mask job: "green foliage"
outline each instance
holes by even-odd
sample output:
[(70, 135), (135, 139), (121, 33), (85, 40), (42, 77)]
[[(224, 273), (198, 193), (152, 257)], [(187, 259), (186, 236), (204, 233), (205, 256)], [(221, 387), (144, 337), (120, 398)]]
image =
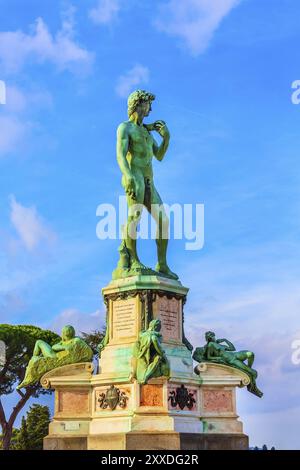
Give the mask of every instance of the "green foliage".
[(43, 450), (43, 439), (48, 433), (48, 428), (50, 421), (50, 413), (48, 407), (37, 404), (33, 404), (27, 413), (26, 420), (23, 416), (22, 420), (22, 424), (17, 436), (15, 449), (20, 450)]
[[(15, 428), (13, 428), (12, 433), (10, 444), (10, 450), (16, 450), (17, 442), (19, 433), (19, 429)], [(3, 450), (2, 439), (3, 441), (3, 434), (0, 433), (0, 450)]]
[(101, 342), (103, 339), (105, 335), (105, 331), (95, 330), (90, 333), (81, 332), (81, 337), (90, 347), (93, 351), (94, 355), (98, 353), (98, 346)]
[(21, 427), (17, 434), (16, 441), (14, 447), (14, 449), (19, 450), (24, 450), (29, 449), (29, 437), (27, 427), (27, 423), (25, 418), (23, 415), (22, 420)]
[(6, 344), (6, 360), (2, 370), (0, 372), (0, 396), (12, 393), (16, 382), (19, 383), (23, 380), (26, 367), (32, 355), (36, 340), (41, 339), (52, 345), (56, 342), (60, 340), (59, 336), (53, 332), (29, 325), (16, 325), (0, 324), (0, 339)]
[(27, 402), (32, 397), (36, 398), (41, 394), (48, 394), (52, 392), (43, 389), (39, 383), (34, 384), (26, 389), (25, 393), (19, 391), (20, 399), (11, 411), (10, 416), (6, 416), (1, 400), (1, 396), (10, 394), (14, 391), (16, 384), (20, 384), (24, 378), (27, 365), (32, 355), (36, 340), (42, 339), (52, 345), (60, 340), (59, 336), (51, 331), (28, 325), (16, 325), (0, 324), (0, 340), (4, 342), (6, 347), (6, 353), (5, 362), (0, 372), (0, 424), (3, 432), (1, 442), (4, 449), (13, 448), (14, 433), (13, 426), (17, 416)]

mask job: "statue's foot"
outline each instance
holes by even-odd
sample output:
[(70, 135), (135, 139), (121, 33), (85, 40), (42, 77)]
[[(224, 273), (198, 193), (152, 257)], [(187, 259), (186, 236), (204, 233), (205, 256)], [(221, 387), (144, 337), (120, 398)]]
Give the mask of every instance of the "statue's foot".
[(143, 264), (139, 261), (135, 260), (131, 263), (130, 270), (133, 271), (141, 271), (149, 269), (150, 268), (148, 268)]
[(263, 392), (258, 388), (255, 382), (251, 382), (247, 387), (248, 391), (251, 393), (252, 393), (260, 398), (263, 396)]
[(165, 264), (157, 263), (155, 269), (156, 271), (165, 276), (172, 279), (177, 280), (178, 280), (178, 275), (172, 272), (170, 269), (167, 264)]
[(153, 269), (149, 268), (140, 262), (141, 261), (136, 261), (136, 260), (132, 262), (130, 267), (126, 268), (118, 267), (113, 271), (112, 275), (112, 279), (115, 280), (122, 278), (126, 278), (131, 276), (142, 275), (153, 275), (157, 274)]
[(23, 380), (16, 388), (17, 390), (21, 390), (21, 389), (26, 387), (29, 383), (27, 384), (25, 380)]

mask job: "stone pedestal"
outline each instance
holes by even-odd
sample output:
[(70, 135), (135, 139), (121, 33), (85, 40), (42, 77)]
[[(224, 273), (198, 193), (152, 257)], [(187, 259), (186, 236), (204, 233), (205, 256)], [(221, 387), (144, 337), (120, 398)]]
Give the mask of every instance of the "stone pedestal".
[[(153, 450), (168, 450), (216, 448), (219, 435), (222, 442), (221, 448), (245, 448), (247, 440), (242, 431), (242, 424), (237, 419), (235, 400), (235, 386), (246, 385), (247, 375), (226, 366), (203, 364), (199, 366), (200, 376), (194, 373), (191, 355), (191, 346), (185, 338), (183, 326), (183, 308), (188, 290), (180, 282), (154, 276), (138, 276), (112, 281), (102, 292), (107, 311), (107, 329), (99, 362), (99, 373), (92, 375), (91, 364), (79, 364), (58, 369), (42, 378), (43, 385), (55, 389), (55, 414), (44, 445), (44, 449), (90, 449), (113, 450), (130, 449)], [(135, 377), (133, 354), (135, 344), (139, 337), (140, 332), (147, 329), (151, 320), (160, 318), (162, 326), (162, 345), (170, 366), (170, 377), (151, 378), (146, 385), (138, 383)]]
[(52, 421), (49, 426), (49, 434), (44, 440), (44, 450), (82, 450), (87, 449), (87, 438), (89, 431), (92, 409), (91, 379), (94, 366), (90, 363), (81, 363), (79, 364), (69, 365), (58, 368), (44, 375), (41, 380), (42, 386), (47, 389), (55, 389), (55, 399), (54, 416)]
[(140, 385), (135, 381), (131, 382), (127, 379), (121, 384), (115, 385), (119, 390), (120, 399), (114, 409), (103, 407), (103, 395), (110, 388), (106, 385), (99, 386), (99, 375), (92, 375), (92, 364), (86, 363), (61, 367), (45, 375), (42, 380), (42, 386), (55, 389), (55, 414), (49, 428), (49, 434), (44, 441), (44, 449), (51, 450), (165, 450), (248, 449), (248, 437), (243, 434), (242, 424), (238, 419), (236, 408), (235, 387), (249, 384), (246, 375), (233, 368), (204, 362), (198, 366), (201, 380), (188, 387), (189, 392), (196, 400), (181, 410), (180, 405), (173, 406), (169, 399), (184, 385), (162, 379), (154, 379), (145, 385)]
[(104, 349), (99, 362), (101, 377), (108, 373), (110, 377), (112, 372), (119, 376), (131, 374), (133, 349), (141, 331), (147, 329), (151, 320), (157, 318), (161, 320), (162, 327), (161, 332), (163, 340), (163, 347), (170, 362), (172, 377), (178, 376), (194, 377), (191, 354), (186, 346), (187, 342), (184, 335), (183, 326), (183, 306), (186, 300), (188, 289), (182, 286), (179, 281), (174, 281), (156, 276), (137, 276), (113, 281), (106, 287), (101, 290), (107, 310), (107, 329)]
[(200, 397), (201, 419), (203, 423), (203, 432), (207, 434), (236, 434), (243, 435), (243, 424), (238, 418), (236, 407), (236, 387), (242, 387), (248, 385), (250, 381), (248, 376), (243, 372), (235, 368), (220, 364), (206, 362), (198, 365), (196, 369), (202, 379), (202, 383), (200, 389)]
[[(138, 276), (113, 281), (102, 291), (107, 310), (107, 332), (104, 346), (99, 363), (99, 373), (92, 378), (94, 406), (89, 441), (93, 447), (103, 448), (103, 434), (119, 433), (135, 433), (134, 441), (138, 442), (136, 433), (143, 433), (141, 442), (145, 442), (144, 433), (157, 433), (170, 436), (181, 432), (200, 433), (202, 429), (199, 405), (199, 379), (193, 372), (191, 352), (184, 343), (183, 322), (183, 306), (188, 290), (178, 282), (155, 276)], [(157, 318), (161, 320), (162, 346), (170, 365), (170, 379), (163, 377), (152, 379), (145, 385), (140, 385), (134, 377), (133, 351), (141, 330), (147, 330), (150, 321)], [(114, 386), (112, 393), (117, 389), (119, 394), (125, 397), (126, 403), (123, 407), (119, 405), (113, 410), (103, 404), (101, 399), (112, 385)], [(176, 396), (176, 389), (184, 389), (184, 393), (193, 398), (185, 404), (183, 400), (181, 409), (170, 397)], [(132, 434), (127, 439), (117, 438), (118, 442), (132, 442)]]

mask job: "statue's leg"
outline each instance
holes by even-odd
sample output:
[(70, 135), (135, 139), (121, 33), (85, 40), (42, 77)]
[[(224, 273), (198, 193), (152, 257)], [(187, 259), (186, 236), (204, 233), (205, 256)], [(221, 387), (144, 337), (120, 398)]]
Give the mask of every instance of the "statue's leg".
[(144, 268), (139, 259), (137, 252), (136, 244), (137, 232), (137, 227), (142, 215), (144, 197), (145, 187), (143, 175), (140, 173), (136, 172), (134, 176), (135, 176), (136, 188), (136, 198), (134, 201), (131, 197), (127, 196), (128, 212), (128, 219), (125, 228), (125, 244), (130, 256), (131, 269)]
[(244, 363), (244, 362), (236, 357), (234, 361), (231, 363), (233, 364), (240, 369), (243, 370), (249, 374), (254, 378), (258, 377), (257, 376), (257, 371), (255, 370), (251, 367), (245, 364)]
[(49, 344), (42, 340), (37, 340), (35, 344), (35, 347), (33, 352), (33, 356), (42, 356), (46, 358), (56, 357), (56, 355), (55, 351), (53, 351), (51, 346)]
[[(258, 375), (256, 370), (252, 368), (253, 363), (255, 357), (253, 352), (245, 350), (246, 351), (240, 351), (235, 353), (234, 358), (232, 361), (232, 365), (233, 365), (249, 374), (251, 378), (251, 382), (247, 387), (249, 391), (260, 397), (264, 394), (258, 389), (258, 388), (256, 384), (257, 375)], [(247, 366), (244, 362), (241, 361), (245, 361), (246, 359), (248, 362)]]
[(255, 356), (253, 352), (248, 351), (247, 354), (248, 362), (248, 366), (252, 368), (253, 363), (255, 358)]
[(152, 379), (155, 375), (155, 373), (158, 368), (160, 364), (161, 357), (157, 355), (155, 357), (152, 362), (148, 367), (145, 373), (143, 382), (146, 384), (151, 377)]
[(236, 356), (235, 356), (238, 360), (243, 361), (247, 360), (247, 364), (251, 369), (254, 362), (255, 357), (254, 353), (250, 351), (244, 350), (245, 351), (240, 351), (236, 353)]
[(161, 375), (167, 377), (171, 376), (170, 375), (170, 369), (169, 362), (165, 359), (163, 358), (161, 361), (160, 367), (161, 371)]
[(161, 199), (159, 194), (154, 186), (153, 181), (151, 184), (151, 195), (150, 200), (151, 204), (147, 203), (146, 207), (151, 214), (155, 221), (157, 226), (156, 233), (157, 254), (158, 262), (156, 266), (156, 271), (163, 273), (169, 277), (174, 279), (178, 279), (178, 276), (169, 269), (167, 262), (167, 250), (169, 238), (169, 220), (166, 213)]

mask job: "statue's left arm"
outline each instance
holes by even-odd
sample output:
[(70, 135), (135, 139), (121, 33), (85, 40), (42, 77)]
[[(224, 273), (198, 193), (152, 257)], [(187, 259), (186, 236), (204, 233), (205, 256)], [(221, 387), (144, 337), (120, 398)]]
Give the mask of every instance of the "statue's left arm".
[(221, 344), (219, 343), (226, 343), (227, 345), (226, 349), (229, 351), (235, 351), (236, 349), (234, 345), (228, 340), (224, 338), (223, 339), (219, 339), (218, 338), (217, 343)]
[(207, 360), (210, 361), (222, 363), (222, 358), (221, 358), (215, 354), (215, 350), (212, 344), (210, 342), (207, 346), (207, 352), (206, 357), (207, 355)]
[(164, 121), (156, 121), (153, 126), (154, 130), (155, 130), (159, 133), (163, 140), (162, 141), (160, 145), (159, 146), (155, 140), (154, 138), (153, 140), (153, 153), (157, 160), (162, 161), (168, 149), (169, 145), (170, 138), (170, 134), (166, 124)]
[(64, 345), (62, 344), (64, 343), (59, 342), (61, 343), (57, 343), (52, 346), (52, 350), (57, 352), (62, 351), (66, 349)]
[(162, 348), (159, 340), (158, 337), (153, 335), (152, 339), (152, 343), (155, 349), (159, 356), (164, 356), (164, 350)]
[(207, 346), (207, 350), (206, 354), (207, 356), (207, 360), (209, 361), (214, 359), (214, 356), (211, 349), (211, 345), (209, 343)]

